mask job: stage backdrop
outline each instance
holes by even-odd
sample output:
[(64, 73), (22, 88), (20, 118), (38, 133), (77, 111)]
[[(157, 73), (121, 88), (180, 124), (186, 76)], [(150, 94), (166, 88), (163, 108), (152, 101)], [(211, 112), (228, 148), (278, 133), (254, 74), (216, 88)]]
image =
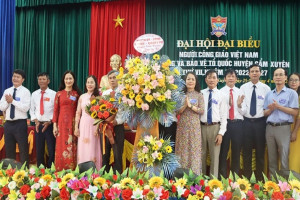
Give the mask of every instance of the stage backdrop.
[[(148, 0), (146, 3), (146, 33), (153, 33), (159, 35), (165, 40), (165, 45), (159, 53), (168, 55), (174, 61), (172, 65), (178, 65), (182, 66), (184, 74), (188, 71), (194, 71), (200, 76), (202, 88), (206, 86), (204, 83), (204, 75), (207, 70), (212, 69), (217, 69), (222, 81), (225, 70), (230, 67), (237, 70), (239, 77), (239, 85), (249, 81), (248, 72), (247, 67), (251, 64), (257, 62), (263, 67), (262, 78), (269, 86), (272, 81), (272, 73), (275, 67), (285, 67), (289, 72), (300, 71), (300, 52), (299, 48), (300, 44), (300, 5), (299, 1), (232, 1), (223, 1), (217, 0), (213, 1), (193, 0), (186, 1), (178, 0)], [(226, 35), (219, 37), (212, 34), (211, 17), (215, 17), (219, 15), (222, 17), (227, 17), (226, 30), (225, 28)], [(224, 84), (220, 83), (219, 87)]]

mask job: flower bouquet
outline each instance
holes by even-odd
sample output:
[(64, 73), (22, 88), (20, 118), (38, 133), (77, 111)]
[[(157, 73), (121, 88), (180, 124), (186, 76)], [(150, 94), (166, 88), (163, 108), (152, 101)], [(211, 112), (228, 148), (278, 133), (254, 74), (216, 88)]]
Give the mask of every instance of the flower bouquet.
[(120, 109), (122, 109), (122, 116), (131, 128), (135, 128), (139, 122), (144, 128), (148, 128), (152, 127), (154, 121), (159, 120), (160, 123), (166, 126), (170, 126), (176, 119), (174, 112), (180, 108), (183, 102), (184, 94), (181, 92), (185, 82), (180, 78), (180, 72), (181, 68), (177, 67), (170, 67), (171, 61), (166, 55), (161, 57), (157, 54), (155, 54), (152, 59), (145, 57), (128, 57), (125, 64), (125, 70), (121, 67), (119, 70), (119, 74), (117, 78), (119, 81), (119, 93), (117, 95), (120, 105)]
[(172, 147), (175, 145), (169, 139), (163, 140), (165, 139), (158, 139), (150, 135), (144, 134), (144, 137), (138, 142), (136, 151), (134, 152), (132, 161), (137, 170), (141, 172), (149, 171), (151, 175), (156, 174), (154, 175), (159, 175), (162, 169), (166, 177), (171, 177), (176, 169), (180, 166), (179, 162), (179, 158), (171, 151), (173, 151)]
[[(107, 136), (111, 144), (114, 144), (114, 136), (113, 125), (112, 123), (118, 110), (116, 105), (115, 103), (114, 94), (109, 95), (105, 96), (93, 97), (91, 98), (91, 102), (90, 104), (86, 106), (86, 112), (94, 119), (95, 119), (94, 123), (97, 127), (97, 131), (99, 130), (103, 133), (103, 137)], [(103, 148), (104, 150), (105, 145), (104, 143)], [(105, 139), (103, 141), (105, 144)]]

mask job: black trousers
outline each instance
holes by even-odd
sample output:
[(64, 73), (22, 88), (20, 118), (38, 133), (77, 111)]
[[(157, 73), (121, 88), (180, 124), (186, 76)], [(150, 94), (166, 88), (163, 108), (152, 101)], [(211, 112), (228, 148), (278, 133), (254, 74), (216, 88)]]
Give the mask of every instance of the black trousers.
[(162, 138), (169, 138), (170, 136), (170, 141), (173, 142), (174, 142), (174, 147), (173, 151), (175, 150), (176, 134), (177, 127), (177, 123), (175, 122), (173, 122), (170, 127), (166, 127), (163, 125), (159, 123), (159, 137)]
[(26, 119), (19, 119), (21, 120), (10, 121), (6, 121), (4, 125), (5, 146), (6, 158), (16, 159), (16, 143), (18, 143), (20, 155), (20, 160), (22, 164), (26, 162), (28, 167), (29, 165), (29, 148), (28, 144), (27, 121)]
[(243, 124), (243, 121), (239, 121), (233, 122), (229, 120), (228, 121), (227, 126), (227, 130), (224, 135), (223, 137), (219, 158), (219, 176), (224, 176), (222, 177), (226, 178), (228, 177), (227, 162), (227, 157), (230, 145), (230, 141), (231, 143), (231, 158), (232, 158), (230, 171), (231, 170), (233, 172), (238, 174), (240, 169), (240, 155), (243, 139), (243, 132), (242, 128)]
[(255, 175), (257, 180), (263, 180), (263, 176), (262, 175), (264, 168), (264, 160), (266, 141), (265, 137), (266, 127), (266, 119), (264, 117), (257, 119), (253, 119), (245, 118), (244, 120), (244, 124), (243, 128), (244, 132), (243, 153), (244, 175), (249, 179), (251, 178), (252, 172), (252, 151), (253, 147), (255, 149), (256, 161), (256, 166)]
[[(47, 167), (50, 168), (52, 163), (54, 163), (55, 153), (55, 146), (56, 140), (53, 134), (53, 124), (49, 125), (45, 131), (46, 132), (42, 132), (43, 127), (42, 123), (40, 123), (39, 128), (39, 132), (35, 132), (36, 147), (37, 165), (38, 166), (40, 166), (42, 164)], [(47, 143), (47, 147), (49, 155), (48, 162), (47, 160), (47, 165), (45, 165), (45, 156), (44, 158), (45, 150), (45, 140)]]
[[(109, 166), (111, 147), (113, 150), (114, 157), (114, 161), (113, 168), (114, 172), (119, 171), (117, 172), (122, 173), (122, 158), (124, 146), (124, 139), (125, 135), (124, 126), (122, 123), (121, 125), (117, 125), (114, 127), (115, 137), (115, 144), (111, 145), (107, 137), (105, 137), (106, 141), (105, 142), (105, 153), (106, 154), (102, 155), (102, 163), (103, 167), (105, 164), (105, 170), (108, 172), (110, 170), (110, 166)], [(102, 132), (101, 134), (100, 139), (101, 147), (101, 151), (103, 147), (102, 148), (103, 141), (102, 143), (103, 137)]]

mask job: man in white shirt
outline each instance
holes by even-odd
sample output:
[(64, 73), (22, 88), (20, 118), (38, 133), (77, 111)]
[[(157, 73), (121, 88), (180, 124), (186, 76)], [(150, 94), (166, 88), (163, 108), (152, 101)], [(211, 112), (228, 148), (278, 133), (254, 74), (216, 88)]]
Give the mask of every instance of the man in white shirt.
[[(114, 138), (115, 142), (112, 146), (106, 136), (105, 149), (105, 153), (102, 157), (102, 163), (103, 167), (105, 164), (105, 170), (108, 171), (110, 170), (109, 164), (111, 148), (113, 148), (114, 158), (114, 164), (113, 166), (114, 172), (117, 171), (122, 174), (122, 157), (123, 153), (125, 132), (124, 129), (123, 121), (120, 116), (120, 110), (119, 110), (113, 122), (115, 136)], [(116, 78), (117, 74), (117, 70), (112, 70), (107, 74), (109, 83), (111, 89), (109, 89), (103, 92), (102, 96), (110, 95), (113, 96), (117, 91), (118, 85), (118, 81)], [(100, 138), (101, 142), (101, 146), (103, 144), (102, 137), (103, 139), (102, 132)]]
[(241, 142), (243, 138), (242, 130), (243, 116), (239, 113), (237, 103), (238, 96), (240, 95), (240, 89), (235, 86), (237, 79), (237, 75), (234, 69), (228, 69), (225, 73), (225, 78), (226, 85), (219, 90), (226, 95), (226, 100), (228, 108), (227, 123), (227, 130), (224, 135), (222, 141), (220, 154), (219, 161), (219, 168), (220, 176), (226, 178), (228, 177), (227, 168), (227, 157), (229, 149), (230, 143), (231, 141), (231, 158), (232, 158), (230, 170), (238, 175), (240, 168), (240, 155), (242, 143)]
[[(31, 120), (35, 122), (35, 134), (36, 146), (37, 166), (40, 166), (42, 164), (50, 169), (52, 163), (54, 163), (55, 151), (55, 138), (53, 134), (53, 126), (52, 121), (54, 106), (54, 101), (56, 92), (48, 88), (50, 81), (49, 76), (46, 72), (41, 72), (37, 77), (40, 88), (32, 93), (31, 104), (30, 112)], [(45, 152), (45, 141), (46, 139), (49, 156), (48, 161), (46, 166), (45, 164), (44, 154)]]
[(201, 123), (202, 145), (202, 170), (205, 175), (206, 173), (206, 167), (207, 151), (209, 150), (210, 159), (211, 161), (209, 174), (218, 177), (219, 161), (220, 148), (221, 146), (223, 136), (226, 131), (227, 122), (227, 118), (228, 108), (226, 102), (226, 98), (222, 92), (217, 89), (218, 80), (218, 76), (216, 70), (208, 70), (205, 76), (205, 81), (208, 87), (201, 91), (204, 97), (205, 109), (204, 113), (201, 117)]
[(256, 160), (256, 166), (255, 175), (258, 180), (264, 180), (262, 175), (264, 167), (264, 157), (266, 141), (265, 137), (266, 125), (266, 119), (264, 116), (264, 111), (263, 107), (266, 94), (270, 91), (270, 87), (263, 83), (259, 81), (261, 74), (261, 68), (258, 64), (254, 64), (249, 67), (249, 72), (250, 82), (243, 84), (240, 89), (242, 95), (238, 99), (238, 106), (239, 112), (243, 114), (244, 118), (244, 123), (243, 128), (244, 132), (243, 149), (243, 157), (244, 175), (248, 178), (250, 178), (252, 174), (252, 149), (255, 148)]
[(13, 73), (12, 80), (13, 86), (5, 90), (0, 102), (0, 110), (6, 112), (6, 121), (4, 125), (5, 146), (6, 158), (16, 159), (16, 143), (18, 143), (20, 155), (20, 161), (23, 163), (27, 162), (27, 166), (29, 166), (28, 142), (27, 125), (27, 113), (30, 107), (30, 101), (31, 95), (29, 90), (21, 85), (24, 81), (26, 76), (24, 71), (19, 69), (15, 69)]

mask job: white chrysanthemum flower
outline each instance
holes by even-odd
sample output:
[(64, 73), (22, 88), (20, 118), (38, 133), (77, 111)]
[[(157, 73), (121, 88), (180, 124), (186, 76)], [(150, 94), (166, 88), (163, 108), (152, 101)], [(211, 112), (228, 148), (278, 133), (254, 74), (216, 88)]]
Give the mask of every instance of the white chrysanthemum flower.
[(8, 185), (8, 187), (10, 190), (14, 190), (16, 187), (16, 182), (15, 181), (11, 181)]
[(132, 194), (131, 198), (136, 199), (143, 199), (143, 190), (142, 190), (138, 188), (133, 191), (133, 196)]

